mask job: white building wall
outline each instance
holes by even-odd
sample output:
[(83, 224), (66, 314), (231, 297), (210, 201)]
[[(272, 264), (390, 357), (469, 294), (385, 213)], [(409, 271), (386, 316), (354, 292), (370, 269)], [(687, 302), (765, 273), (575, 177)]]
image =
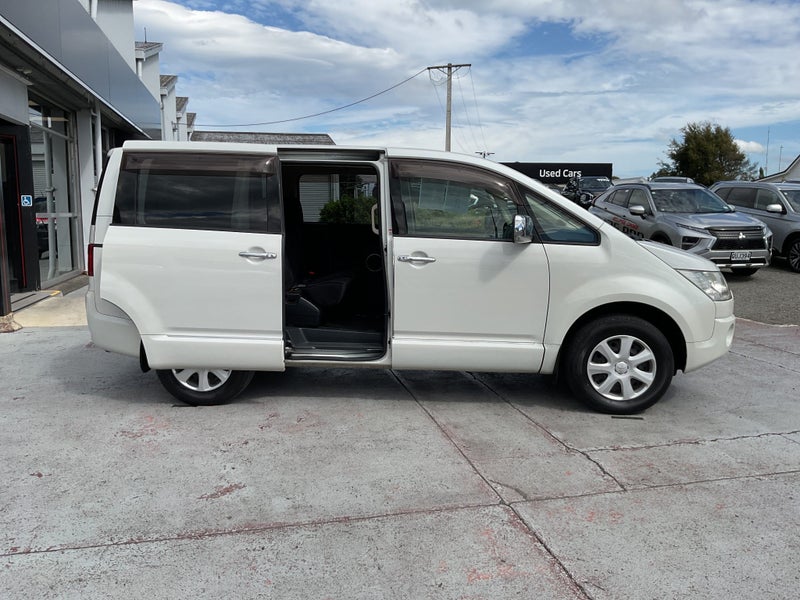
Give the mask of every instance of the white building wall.
[(27, 108), (28, 93), (25, 81), (15, 73), (0, 66), (0, 114), (6, 119), (22, 125), (27, 125), (29, 119)]
[(135, 38), (133, 12), (133, 0), (88, 0), (97, 3), (97, 11), (96, 22), (119, 53), (130, 66), (135, 71)]
[(160, 67), (158, 55), (156, 55), (142, 60), (140, 77), (147, 88), (156, 99), (160, 99)]
[(176, 93), (174, 87), (167, 90), (162, 90), (161, 98), (162, 106), (162, 139), (169, 141), (177, 141), (177, 122), (176, 99)]

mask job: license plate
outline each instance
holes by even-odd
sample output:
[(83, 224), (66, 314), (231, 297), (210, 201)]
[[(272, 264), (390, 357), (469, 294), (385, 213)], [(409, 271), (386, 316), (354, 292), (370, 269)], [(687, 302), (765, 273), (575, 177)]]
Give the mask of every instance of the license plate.
[(738, 252), (732, 252), (730, 258), (731, 261), (749, 261), (751, 258), (751, 251), (740, 251)]

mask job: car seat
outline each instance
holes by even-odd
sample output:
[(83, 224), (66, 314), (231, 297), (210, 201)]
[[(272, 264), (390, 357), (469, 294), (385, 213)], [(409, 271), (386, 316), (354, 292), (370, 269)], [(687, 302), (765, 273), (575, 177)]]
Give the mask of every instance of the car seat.
[(352, 281), (352, 274), (344, 272), (319, 275), (310, 273), (304, 266), (303, 221), (302, 207), (297, 196), (290, 197), (286, 194), (284, 208), (284, 272), (285, 312), (287, 325), (302, 327), (317, 327), (323, 323), (325, 312), (341, 303)]

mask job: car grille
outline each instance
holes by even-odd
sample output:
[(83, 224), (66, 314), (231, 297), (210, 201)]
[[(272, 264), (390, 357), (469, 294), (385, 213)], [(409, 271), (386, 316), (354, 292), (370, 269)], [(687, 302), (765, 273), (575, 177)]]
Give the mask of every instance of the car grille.
[(708, 231), (713, 234), (717, 239), (713, 246), (713, 250), (748, 250), (761, 249), (765, 248), (765, 243), (763, 231), (759, 228), (736, 230), (730, 230), (714, 229), (712, 228)]

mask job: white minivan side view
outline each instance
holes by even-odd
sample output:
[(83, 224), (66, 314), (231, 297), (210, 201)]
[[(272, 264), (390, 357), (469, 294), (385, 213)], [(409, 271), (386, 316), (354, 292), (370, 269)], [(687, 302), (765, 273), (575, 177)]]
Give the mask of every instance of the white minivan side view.
[(325, 366), (554, 374), (593, 409), (616, 414), (636, 413), (659, 401), (677, 371), (690, 372), (724, 355), (732, 343), (735, 322), (732, 296), (717, 266), (705, 259), (658, 243), (636, 242), (539, 183), (510, 168), (476, 157), (427, 150), (137, 141), (111, 151), (96, 195), (89, 246), (89, 285), (85, 304), (93, 343), (101, 348), (138, 358), (143, 371), (154, 369), (165, 388), (179, 400), (196, 405), (224, 403), (243, 391), (257, 371), (283, 371), (288, 367)]

